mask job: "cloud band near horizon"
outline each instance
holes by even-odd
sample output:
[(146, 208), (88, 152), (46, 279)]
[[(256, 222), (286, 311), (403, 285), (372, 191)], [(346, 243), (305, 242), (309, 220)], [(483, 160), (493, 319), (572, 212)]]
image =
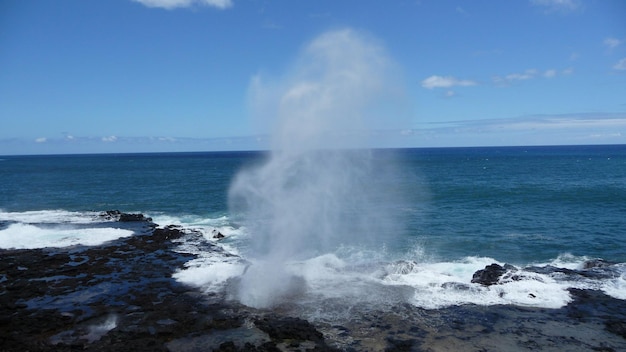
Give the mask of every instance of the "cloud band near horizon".
[(169, 10), (177, 8), (189, 7), (197, 5), (214, 7), (220, 9), (225, 9), (229, 8), (233, 6), (233, 0), (131, 0), (140, 3), (148, 7), (168, 9)]

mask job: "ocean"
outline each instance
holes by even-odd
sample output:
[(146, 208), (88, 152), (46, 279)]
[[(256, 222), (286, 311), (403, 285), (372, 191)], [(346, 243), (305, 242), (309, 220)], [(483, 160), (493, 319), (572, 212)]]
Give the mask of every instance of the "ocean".
[[(197, 287), (208, 294), (228, 290), (233, 279), (249, 276), (255, 279), (242, 280), (243, 293), (228, 293), (248, 306), (263, 308), (277, 304), (258, 290), (261, 280), (273, 293), (273, 299), (289, 299), (292, 282), (303, 282), (304, 292), (294, 299), (312, 319), (327, 319), (338, 310), (321, 311), (319, 302), (360, 303), (382, 309), (404, 301), (427, 310), (466, 304), (492, 305), (503, 304), (550, 308), (561, 308), (571, 300), (567, 287), (597, 289), (617, 299), (626, 300), (626, 145), (586, 146), (436, 148), (354, 151), (273, 164), (270, 152), (221, 152), (26, 156), (0, 156), (0, 248), (33, 248), (96, 245), (135, 233), (97, 216), (103, 211), (117, 209), (127, 213), (143, 213), (160, 226), (177, 225), (203, 233), (205, 240), (224, 249), (218, 253), (206, 250), (200, 243), (181, 240), (178, 251), (199, 254), (174, 276), (177, 280)], [(494, 288), (470, 282), (474, 272), (492, 263), (514, 265), (518, 274)], [(588, 261), (598, 259), (613, 264), (599, 275), (566, 275), (568, 270), (582, 270)], [(552, 271), (536, 268), (561, 268)]]

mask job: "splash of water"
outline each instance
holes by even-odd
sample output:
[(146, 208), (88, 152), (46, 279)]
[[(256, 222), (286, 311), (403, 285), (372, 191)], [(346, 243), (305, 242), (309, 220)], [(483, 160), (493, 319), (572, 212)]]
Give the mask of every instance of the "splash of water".
[(393, 72), (393, 64), (384, 50), (376, 41), (351, 29), (326, 32), (307, 45), (288, 76), (273, 84), (264, 84), (258, 76), (253, 82), (251, 89), (255, 106), (264, 106), (259, 111), (273, 117), (272, 148), (265, 163), (241, 171), (233, 181), (229, 195), (231, 211), (242, 215), (252, 237), (250, 256), (253, 265), (242, 275), (238, 295), (242, 303), (255, 307), (268, 307), (303, 289), (303, 282), (289, 272), (288, 263), (335, 251), (338, 247), (348, 245), (380, 248), (396, 231), (392, 213), (384, 207), (392, 203), (385, 181), (389, 169), (378, 161), (372, 151), (357, 148), (367, 144), (367, 129), (393, 125), (396, 117), (377, 115), (389, 96), (398, 91)]

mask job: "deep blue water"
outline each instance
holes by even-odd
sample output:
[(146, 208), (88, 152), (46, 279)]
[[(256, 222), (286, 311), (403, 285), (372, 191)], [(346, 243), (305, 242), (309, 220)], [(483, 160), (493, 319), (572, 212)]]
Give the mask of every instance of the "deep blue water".
[[(607, 146), (509, 147), (381, 150), (374, 152), (375, 161), (382, 164), (395, 163), (396, 174), (387, 180), (389, 191), (404, 195), (407, 202), (396, 208), (404, 229), (391, 248), (402, 250), (418, 244), (432, 260), (453, 260), (469, 256), (484, 256), (519, 264), (550, 260), (567, 253), (577, 256), (598, 257), (617, 262), (626, 262), (626, 247), (623, 243), (626, 233), (626, 145)], [(261, 161), (266, 154), (258, 152), (208, 152), (190, 153), (36, 156), (0, 156), (0, 210), (4, 212), (23, 212), (37, 210), (98, 211), (110, 209), (176, 217), (189, 216), (215, 218), (229, 215), (227, 194), (232, 178), (242, 168)]]
[(461, 251), (468, 255), (488, 256), (518, 263), (549, 259), (565, 253), (600, 257), (621, 262), (626, 259), (626, 247), (623, 243), (626, 233), (626, 148), (622, 146), (574, 146), (570, 147), (530, 147), (421, 150), (413, 157), (406, 155), (413, 167), (421, 170), (431, 196), (423, 213), (411, 226), (413, 235), (423, 239), (432, 252), (448, 257), (457, 257)]

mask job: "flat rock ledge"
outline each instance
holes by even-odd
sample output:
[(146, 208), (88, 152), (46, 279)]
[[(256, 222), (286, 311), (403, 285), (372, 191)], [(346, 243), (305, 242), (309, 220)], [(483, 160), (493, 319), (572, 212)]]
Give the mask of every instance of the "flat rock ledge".
[[(531, 351), (626, 351), (626, 302), (593, 290), (569, 290), (574, 300), (568, 306), (554, 310), (508, 306), (483, 306), (467, 305), (435, 310), (420, 309), (408, 304), (399, 304), (391, 309), (377, 310), (370, 307), (351, 307), (351, 319), (337, 323), (306, 321), (288, 309), (256, 310), (218, 296), (204, 293), (175, 281), (171, 275), (195, 255), (176, 252), (177, 240), (185, 236), (203, 236), (196, 232), (174, 226), (159, 227), (143, 215), (109, 211), (102, 213), (103, 221), (118, 221), (122, 225), (132, 227), (139, 234), (92, 247), (83, 246), (26, 250), (0, 250), (0, 351), (268, 351)], [(495, 284), (504, 270), (494, 266), (492, 272), (477, 275)], [(220, 251), (207, 241), (207, 248)]]
[[(130, 227), (143, 229), (140, 234), (92, 247), (83, 246), (26, 250), (0, 250), (0, 351), (206, 351), (217, 350), (276, 351), (280, 345), (305, 346), (319, 351), (332, 350), (325, 343), (321, 333), (307, 321), (289, 317), (255, 315), (235, 303), (209, 299), (196, 289), (183, 285), (172, 279), (172, 274), (195, 256), (174, 251), (176, 243), (171, 242), (184, 236), (202, 236), (197, 233), (174, 226), (159, 228), (142, 214), (128, 214), (117, 211), (108, 211), (101, 214), (104, 221), (134, 222)], [(237, 328), (242, 334), (257, 335), (246, 340), (237, 334)], [(250, 324), (254, 329), (243, 327)]]

